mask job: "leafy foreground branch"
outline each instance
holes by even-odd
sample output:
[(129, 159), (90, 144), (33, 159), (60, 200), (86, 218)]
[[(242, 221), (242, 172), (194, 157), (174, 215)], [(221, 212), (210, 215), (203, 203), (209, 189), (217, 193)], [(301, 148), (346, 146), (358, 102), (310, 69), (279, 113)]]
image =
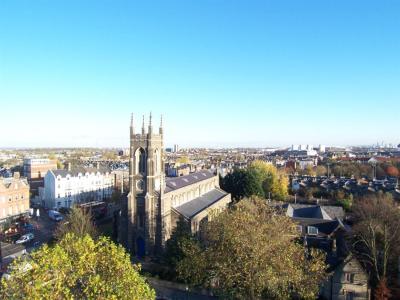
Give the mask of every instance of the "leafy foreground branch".
[(95, 241), (87, 235), (83, 237), (77, 237), (72, 234), (66, 234), (64, 238), (53, 247), (44, 246), (32, 254), (29, 259), (20, 259), (13, 262), (11, 275), (8, 280), (2, 279), (0, 295), (0, 299), (142, 299), (155, 299), (155, 293), (144, 280), (139, 273), (140, 265), (132, 265), (129, 256), (122, 247), (116, 245), (106, 238), (102, 237)]
[(230, 210), (220, 213), (208, 223), (202, 244), (193, 239), (183, 239), (179, 245), (185, 257), (177, 263), (177, 272), (180, 279), (193, 285), (210, 287), (226, 299), (289, 299), (294, 298), (313, 299), (317, 297), (320, 284), (325, 278), (325, 255), (318, 251), (305, 249), (303, 245), (297, 242), (298, 235), (295, 223), (285, 216), (278, 214), (262, 200), (254, 198), (241, 201)]

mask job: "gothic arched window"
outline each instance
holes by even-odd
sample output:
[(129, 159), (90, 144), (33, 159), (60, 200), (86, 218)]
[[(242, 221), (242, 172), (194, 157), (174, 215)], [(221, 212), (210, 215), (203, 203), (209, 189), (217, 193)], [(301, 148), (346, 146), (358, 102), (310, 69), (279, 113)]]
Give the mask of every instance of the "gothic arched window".
[(141, 174), (145, 173), (146, 169), (146, 158), (145, 151), (142, 149), (144, 148), (140, 148), (135, 151), (136, 166), (136, 174), (141, 173)]
[(157, 148), (154, 152), (155, 166), (155, 174), (158, 174), (160, 171), (160, 161), (159, 152)]

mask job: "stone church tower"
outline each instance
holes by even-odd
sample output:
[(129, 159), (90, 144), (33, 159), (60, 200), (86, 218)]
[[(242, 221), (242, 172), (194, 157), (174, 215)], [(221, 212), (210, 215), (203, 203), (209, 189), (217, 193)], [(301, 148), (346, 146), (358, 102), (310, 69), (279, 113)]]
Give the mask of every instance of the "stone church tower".
[(126, 242), (127, 248), (136, 255), (141, 256), (154, 256), (161, 251), (162, 218), (161, 217), (161, 200), (165, 185), (164, 154), (162, 119), (158, 133), (153, 133), (152, 122), (152, 117), (150, 113), (150, 116), (147, 133), (145, 129), (144, 118), (141, 133), (136, 134), (134, 126), (133, 117), (131, 117), (130, 136), (130, 158), (129, 181), (130, 191), (128, 195), (126, 218), (127, 223)]

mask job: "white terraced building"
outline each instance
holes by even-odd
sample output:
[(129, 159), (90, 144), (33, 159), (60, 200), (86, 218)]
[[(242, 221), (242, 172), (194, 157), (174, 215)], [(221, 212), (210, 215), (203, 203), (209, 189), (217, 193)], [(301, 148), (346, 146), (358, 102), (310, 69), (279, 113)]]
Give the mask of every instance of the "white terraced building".
[(114, 187), (114, 176), (109, 171), (101, 171), (97, 169), (88, 169), (84, 170), (73, 171), (63, 170), (51, 170), (47, 172), (44, 181), (44, 189), (40, 192), (42, 205), (47, 208), (56, 209), (63, 207), (70, 208), (73, 204), (99, 200), (104, 200), (111, 197)]

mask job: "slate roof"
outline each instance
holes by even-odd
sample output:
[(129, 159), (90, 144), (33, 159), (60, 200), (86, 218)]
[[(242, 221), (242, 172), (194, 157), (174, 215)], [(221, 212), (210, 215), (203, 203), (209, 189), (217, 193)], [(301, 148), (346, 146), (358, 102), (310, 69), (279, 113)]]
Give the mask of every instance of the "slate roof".
[(166, 178), (166, 186), (165, 193), (167, 193), (184, 187), (204, 180), (211, 178), (215, 176), (214, 172), (210, 170), (203, 170), (198, 172), (197, 172), (184, 176), (178, 177), (174, 177)]
[(215, 188), (209, 192), (208, 192), (201, 196), (179, 206), (174, 208), (177, 212), (186, 218), (190, 219), (205, 209), (209, 207), (227, 195), (229, 194), (219, 188)]
[(77, 176), (79, 173), (84, 174), (87, 172), (90, 173), (95, 173), (99, 172), (102, 174), (104, 174), (108, 172), (110, 173), (110, 171), (106, 168), (104, 168), (100, 167), (99, 169), (95, 168), (75, 168), (70, 171), (64, 169), (52, 170), (51, 171), (55, 176), (56, 178), (59, 174), (61, 177), (65, 177), (69, 174), (72, 176)]
[(311, 218), (316, 219), (333, 220), (338, 219), (343, 220), (344, 216), (344, 211), (342, 207), (336, 206), (322, 206), (318, 205), (298, 204), (288, 204), (282, 207), (287, 209), (287, 213), (289, 217), (298, 218)]

